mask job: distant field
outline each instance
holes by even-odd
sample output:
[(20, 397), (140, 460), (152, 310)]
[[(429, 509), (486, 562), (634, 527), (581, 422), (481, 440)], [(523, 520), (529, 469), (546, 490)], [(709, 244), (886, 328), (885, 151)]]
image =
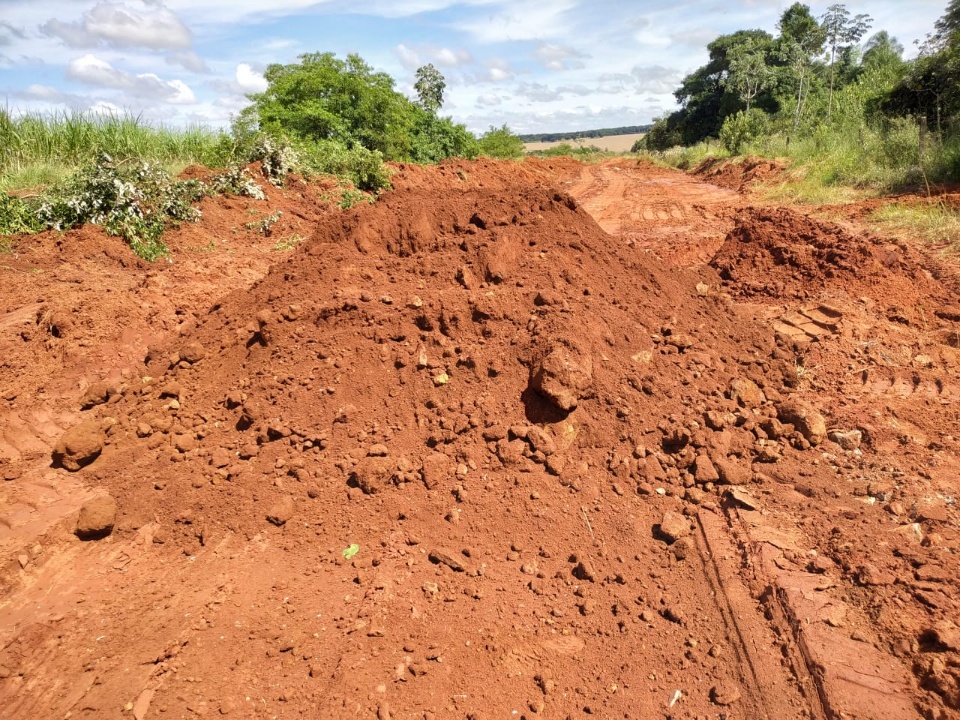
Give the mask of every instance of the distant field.
[(529, 152), (548, 149), (567, 142), (572, 145), (595, 146), (611, 152), (628, 152), (637, 140), (645, 136), (642, 132), (637, 134), (614, 135), (598, 138), (586, 138), (578, 140), (567, 140), (551, 142), (541, 142), (525, 143), (525, 150)]

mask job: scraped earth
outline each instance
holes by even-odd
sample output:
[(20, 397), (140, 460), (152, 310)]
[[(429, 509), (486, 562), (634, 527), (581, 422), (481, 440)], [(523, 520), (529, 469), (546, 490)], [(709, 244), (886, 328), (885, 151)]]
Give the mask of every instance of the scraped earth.
[[(678, 172), (625, 160), (600, 164), (531, 160), (521, 165), (483, 161), (397, 169), (394, 187), (377, 202), (340, 213), (318, 187), (296, 181), (260, 200), (205, 200), (204, 221), (171, 234), (172, 262), (147, 265), (94, 228), (22, 239), (15, 254), (0, 257), (0, 551), (0, 717), (517, 718), (960, 718), (960, 630), (957, 626), (959, 328), (954, 274), (916, 249), (784, 208), (757, 206), (751, 197)], [(269, 239), (247, 226), (278, 208), (285, 218)]]

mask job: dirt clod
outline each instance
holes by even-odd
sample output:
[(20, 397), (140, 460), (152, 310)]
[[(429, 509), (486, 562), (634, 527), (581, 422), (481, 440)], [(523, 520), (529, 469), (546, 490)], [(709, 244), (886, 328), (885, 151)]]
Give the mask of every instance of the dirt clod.
[(82, 540), (94, 540), (101, 539), (111, 534), (115, 525), (117, 510), (117, 504), (113, 497), (107, 494), (100, 494), (84, 503), (81, 507), (74, 533)]

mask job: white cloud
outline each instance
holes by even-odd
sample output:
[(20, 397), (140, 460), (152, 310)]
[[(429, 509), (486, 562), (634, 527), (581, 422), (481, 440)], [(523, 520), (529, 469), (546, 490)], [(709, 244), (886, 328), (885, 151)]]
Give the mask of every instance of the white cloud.
[(394, 49), (394, 53), (404, 68), (411, 71), (429, 63), (445, 68), (453, 68), (469, 64), (473, 62), (472, 54), (467, 49), (456, 49), (426, 45), (410, 47), (404, 44), (399, 44)]
[(578, 0), (526, 0), (522, 2), (506, 3), (501, 11), (490, 14), (483, 18), (462, 21), (454, 24), (454, 28), (472, 35), (475, 40), (482, 43), (496, 43), (526, 40), (536, 40), (567, 36), (573, 27), (573, 18), (567, 14), (578, 5)]
[(164, 49), (176, 50), (190, 48), (193, 42), (192, 33), (176, 14), (161, 4), (154, 2), (154, 10), (141, 10), (122, 3), (100, 2), (82, 15), (80, 21), (69, 23), (53, 18), (39, 28), (46, 35), (59, 38), (69, 46), (77, 48), (112, 47), (143, 47), (157, 50)]
[(268, 84), (263, 75), (257, 72), (248, 63), (241, 63), (237, 65), (235, 75), (236, 83), (242, 93), (259, 93), (263, 92), (267, 89)]
[(495, 59), (486, 62), (486, 68), (478, 73), (476, 73), (464, 76), (468, 83), (482, 83), (489, 82), (498, 83), (508, 81), (514, 77), (514, 73), (510, 65), (507, 61), (500, 59)]
[(480, 108), (487, 107), (492, 107), (501, 105), (503, 101), (501, 97), (493, 94), (482, 94), (477, 97), (476, 103), (476, 107)]
[(167, 64), (178, 65), (192, 72), (200, 74), (210, 73), (210, 69), (205, 60), (198, 55), (195, 51), (189, 50), (174, 53), (166, 57)]
[(135, 98), (177, 105), (196, 103), (196, 98), (192, 90), (180, 80), (163, 80), (153, 73), (133, 74), (114, 68), (111, 64), (91, 54), (70, 61), (67, 70), (68, 77), (77, 81), (94, 86), (119, 90)]
[(585, 67), (583, 60), (590, 56), (573, 48), (560, 44), (539, 43), (534, 55), (545, 68), (557, 71), (571, 69), (581, 69)]

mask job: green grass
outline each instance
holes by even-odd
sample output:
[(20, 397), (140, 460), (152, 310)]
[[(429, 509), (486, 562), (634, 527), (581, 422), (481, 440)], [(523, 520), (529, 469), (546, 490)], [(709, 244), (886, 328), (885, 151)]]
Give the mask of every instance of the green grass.
[(882, 231), (886, 234), (901, 235), (922, 240), (942, 247), (952, 253), (960, 252), (960, 212), (940, 202), (928, 204), (914, 204), (892, 203), (882, 206), (868, 216), (867, 221), (875, 230)]
[(105, 154), (117, 161), (134, 159), (155, 162), (174, 175), (193, 163), (209, 164), (223, 155), (230, 138), (221, 132), (198, 127), (179, 129), (151, 126), (136, 115), (100, 115), (78, 112), (15, 115), (0, 109), (0, 191), (27, 189), (52, 185)]

